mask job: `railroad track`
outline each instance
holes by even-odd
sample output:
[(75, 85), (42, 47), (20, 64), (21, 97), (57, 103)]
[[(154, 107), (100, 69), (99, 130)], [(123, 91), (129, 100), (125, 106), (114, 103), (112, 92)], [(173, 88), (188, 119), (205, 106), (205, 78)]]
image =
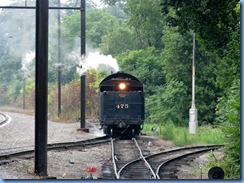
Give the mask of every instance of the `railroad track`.
[(4, 126), (9, 120), (9, 117), (6, 115), (2, 113), (0, 113), (0, 127)]
[[(114, 172), (114, 178), (119, 179), (177, 179), (176, 173), (177, 171), (177, 167), (186, 162), (179, 161), (185, 159), (194, 158), (194, 156), (199, 156), (199, 154), (204, 153), (208, 151), (215, 150), (221, 147), (220, 145), (204, 146), (199, 146), (179, 148), (169, 150), (146, 156), (143, 155), (143, 151), (136, 139), (133, 139), (129, 141), (117, 141), (117, 142), (113, 139), (111, 139), (112, 149), (112, 157)], [(112, 178), (111, 174), (109, 178)]]
[[(160, 159), (160, 161), (154, 161), (156, 165), (155, 168), (157, 168), (156, 171), (156, 178), (159, 179), (177, 179), (177, 178), (176, 174), (178, 170), (176, 169), (180, 166), (184, 164), (188, 164), (188, 162), (192, 160), (201, 154), (206, 153), (206, 152), (216, 150), (222, 146), (216, 145), (213, 146), (199, 146), (182, 148), (175, 151), (171, 151), (170, 154), (171, 156), (166, 159), (166, 161), (162, 154), (161, 156), (160, 154), (155, 156), (154, 158)], [(152, 161), (153, 157), (149, 157), (150, 161)]]
[[(47, 147), (48, 151), (51, 150), (61, 150), (74, 149), (78, 149), (99, 144), (106, 143), (110, 142), (110, 139), (106, 136), (102, 136), (104, 137), (98, 137), (96, 138), (79, 141), (73, 142), (68, 142), (58, 143), (48, 144)], [(18, 151), (18, 149), (28, 147), (26, 146), (24, 147), (12, 148), (4, 149), (0, 149), (0, 153), (3, 152), (5, 153), (3, 154), (1, 154), (0, 157), (0, 161), (8, 159), (8, 160), (12, 158), (24, 155), (30, 155), (34, 153), (34, 148), (33, 146), (31, 150), (24, 150)], [(18, 152), (14, 152), (13, 151), (13, 150), (17, 151), (15, 150), (17, 149)], [(27, 146), (29, 147), (31, 146)], [(9, 152), (6, 152), (7, 151)]]
[[(129, 140), (117, 141), (113, 139), (111, 140), (112, 148), (112, 158), (115, 175), (116, 180), (117, 179), (147, 179), (156, 178), (156, 175), (148, 162), (145, 158), (142, 150), (138, 143), (138, 141), (134, 138), (131, 139), (133, 140)], [(138, 164), (137, 165), (133, 165), (133, 167), (129, 167), (130, 164), (136, 160), (140, 160), (139, 159), (142, 161)], [(137, 174), (134, 174), (134, 173), (133, 169), (137, 171)]]

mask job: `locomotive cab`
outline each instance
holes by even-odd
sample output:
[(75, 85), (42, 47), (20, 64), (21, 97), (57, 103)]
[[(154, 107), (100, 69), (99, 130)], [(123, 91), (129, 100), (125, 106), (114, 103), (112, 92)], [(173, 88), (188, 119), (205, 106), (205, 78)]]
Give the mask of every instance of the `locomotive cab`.
[(131, 75), (126, 73), (118, 72), (107, 77), (101, 82), (99, 86), (100, 94), (100, 123), (103, 129), (105, 134), (112, 136), (121, 135), (123, 136), (128, 134), (132, 136), (137, 135), (140, 133), (144, 119), (144, 101), (143, 84), (135, 77)]

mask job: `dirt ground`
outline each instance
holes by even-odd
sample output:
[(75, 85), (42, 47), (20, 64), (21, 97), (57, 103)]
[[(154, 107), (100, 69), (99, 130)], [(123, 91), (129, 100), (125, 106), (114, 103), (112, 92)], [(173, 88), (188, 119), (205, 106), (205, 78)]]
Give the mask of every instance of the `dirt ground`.
[[(90, 174), (86, 172), (86, 167), (94, 167), (97, 171), (91, 175), (96, 180), (102, 177), (102, 165), (111, 159), (111, 150), (110, 144), (104, 144), (99, 146), (80, 149), (81, 150), (53, 151), (48, 151), (48, 161), (47, 170), (49, 178), (54, 178), (67, 180), (68, 179), (79, 179), (89, 177)], [(12, 118), (11, 122), (0, 129), (1, 138), (0, 141), (0, 153), (3, 154), (12, 149), (21, 148), (30, 149), (34, 149), (34, 117), (32, 116), (10, 112), (4, 112)], [(72, 141), (78, 141), (96, 137), (102, 135), (102, 133), (99, 129), (97, 124), (87, 121), (87, 126), (90, 130), (89, 134), (77, 130), (80, 124), (76, 122), (67, 124), (63, 123), (57, 123), (49, 121), (48, 124), (48, 143), (52, 143)], [(30, 155), (8, 160), (0, 161), (0, 179), (41, 179), (46, 177), (37, 176), (34, 172), (34, 155)], [(199, 167), (199, 163), (206, 164), (208, 160), (207, 155), (203, 155), (195, 159), (187, 165), (182, 166), (178, 168), (178, 179), (208, 179), (207, 170), (203, 167), (201, 175), (201, 170)], [(158, 151), (173, 148), (173, 146), (170, 141), (165, 141), (155, 136), (143, 137), (148, 143), (149, 150)]]

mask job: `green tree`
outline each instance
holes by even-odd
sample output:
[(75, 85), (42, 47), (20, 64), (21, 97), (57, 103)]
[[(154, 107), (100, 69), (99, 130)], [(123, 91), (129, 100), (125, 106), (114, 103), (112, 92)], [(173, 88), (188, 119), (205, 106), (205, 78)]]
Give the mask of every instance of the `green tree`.
[[(195, 1), (193, 2), (185, 0), (175, 0), (171, 1), (165, 0), (161, 0), (162, 12), (166, 18), (169, 26), (179, 26), (181, 31), (186, 34), (190, 31), (196, 32), (199, 36), (198, 40), (201, 45), (201, 56), (208, 58), (210, 55), (212, 59), (208, 59), (204, 62), (200, 62), (199, 65), (203, 68), (201, 73), (204, 80), (200, 80), (197, 90), (200, 91), (201, 100), (205, 100), (209, 98), (213, 98), (219, 97), (219, 101), (217, 109), (217, 113), (219, 116), (219, 125), (223, 126), (223, 131), (225, 132), (227, 145), (225, 147), (226, 152), (225, 165), (228, 177), (237, 177), (240, 173), (240, 96), (239, 92), (240, 88), (240, 8), (240, 2), (236, 0), (227, 1), (213, 0)], [(200, 104), (201, 110), (209, 108), (210, 105), (211, 111), (213, 111), (213, 106), (216, 106), (217, 102), (206, 105)], [(216, 90), (210, 90), (210, 86), (212, 89), (214, 85)], [(171, 16), (172, 10), (176, 13)], [(203, 61), (204, 59), (200, 57), (198, 59)], [(219, 86), (221, 90), (217, 90)]]
[(238, 31), (232, 33), (231, 38), (232, 38), (230, 42), (227, 44), (227, 48), (224, 52), (223, 54), (225, 55), (223, 58), (218, 60), (218, 64), (216, 69), (215, 72), (217, 76), (217, 84), (221, 89), (230, 88), (232, 85), (232, 81), (236, 79), (240, 78), (240, 72), (241, 74), (240, 66), (241, 62), (240, 61), (240, 23)]
[(241, 155), (240, 144), (241, 140), (240, 123), (240, 79), (237, 79), (232, 82), (232, 86), (227, 90), (226, 95), (221, 97), (219, 101), (219, 103), (217, 107), (218, 121), (225, 135), (225, 145), (224, 149), (225, 153), (225, 157), (223, 158), (222, 167), (223, 167), (228, 178), (239, 178), (240, 176), (240, 163)]
[(126, 5), (123, 1), (119, 1), (119, 2), (112, 4), (104, 8), (104, 10), (105, 10), (112, 15), (118, 18), (118, 19), (122, 19), (125, 20), (129, 18), (129, 16), (125, 13), (124, 9)]
[[(225, 157), (223, 161), (222, 165), (226, 172), (228, 178), (240, 178), (240, 145), (241, 135), (240, 128), (241, 124), (240, 111), (240, 53), (240, 24), (237, 26), (239, 27), (238, 31), (232, 33), (231, 36), (232, 37), (231, 41), (227, 44), (227, 48), (224, 52), (224, 57), (219, 60), (217, 69), (216, 70), (217, 78), (217, 82), (218, 86), (224, 90), (221, 97), (219, 98), (219, 102), (216, 109), (218, 115), (217, 124), (222, 128), (225, 135), (225, 148), (224, 146), (225, 153)], [(241, 11), (238, 8), (237, 11)]]
[[(102, 39), (102, 37), (113, 31), (113, 29), (119, 26), (120, 25), (120, 21), (118, 19), (107, 12), (101, 9), (92, 9), (87, 12), (86, 19), (86, 36), (88, 44), (89, 44), (94, 48), (98, 48), (101, 43)], [(64, 36), (69, 37), (80, 37), (80, 13), (78, 12), (73, 13), (73, 14), (65, 16), (63, 21), (64, 27)]]
[(88, 12), (87, 17), (87, 38), (90, 43), (92, 43), (92, 46), (96, 48), (98, 48), (102, 41), (102, 37), (108, 34), (114, 30), (114, 28), (118, 27), (120, 23), (119, 23), (118, 19), (105, 11), (99, 9), (95, 9)]
[[(238, 30), (238, 26), (240, 13), (236, 11), (236, 7), (240, 6), (240, 1), (234, 0), (225, 1), (219, 0), (198, 0), (194, 1), (182, 0), (170, 0), (172, 1), (165, 0), (161, 0), (162, 13), (167, 17), (168, 22), (172, 24), (173, 21), (176, 25), (180, 26), (182, 31), (185, 32), (192, 30), (198, 34), (202, 39), (207, 49), (215, 50), (217, 49), (219, 53), (221, 53), (231, 39), (230, 34)], [(171, 7), (175, 10), (177, 17), (174, 17), (169, 14)]]
[(119, 3), (126, 3), (127, 0), (102, 0), (100, 1), (111, 6), (116, 4)]
[(127, 50), (134, 50), (137, 48), (135, 40), (135, 37), (132, 31), (128, 27), (124, 26), (125, 27), (119, 27), (112, 32), (102, 37), (102, 42), (100, 45), (101, 49), (104, 54), (110, 54), (114, 56), (118, 55)]
[[(179, 81), (184, 83), (184, 86), (188, 86), (186, 91), (187, 95), (183, 95), (182, 98), (184, 102), (185, 108), (178, 108), (182, 110), (177, 113), (184, 114), (185, 118), (189, 118), (189, 111), (192, 93), (192, 38), (193, 40), (192, 34), (181, 35), (178, 31), (178, 27), (165, 27), (164, 30), (165, 33), (162, 40), (165, 46), (162, 52), (162, 58), (163, 60), (162, 65), (164, 66), (166, 78), (169, 83), (173, 80)], [(220, 91), (216, 84), (216, 75), (214, 74), (214, 70), (217, 64), (217, 57), (215, 53), (210, 53), (205, 51), (201, 49), (200, 41), (196, 41), (196, 55), (195, 59), (196, 77), (195, 76), (196, 84), (196, 105), (198, 110), (199, 124), (208, 123), (213, 123), (215, 119), (215, 109), (219, 95)], [(197, 36), (198, 40), (200, 38)]]
[(148, 122), (154, 123), (158, 123), (165, 122), (163, 123), (172, 122), (177, 125), (183, 125), (183, 126), (187, 124), (186, 114), (184, 112), (188, 103), (189, 103), (186, 99), (188, 98), (187, 93), (187, 88), (185, 84), (181, 81), (173, 80), (169, 80), (166, 84), (156, 87), (157, 88), (157, 92), (153, 95), (149, 96), (146, 105), (147, 106), (149, 115), (148, 116)]
[(156, 86), (160, 85), (165, 84), (165, 77), (163, 68), (161, 62), (160, 53), (161, 52), (152, 47), (145, 50), (140, 50), (128, 51), (124, 52), (116, 57), (120, 66), (122, 69), (122, 71), (127, 72), (139, 78), (144, 85), (145, 93), (149, 96), (157, 92)]
[(163, 34), (163, 30), (162, 29), (164, 24), (164, 20), (162, 16), (161, 17), (161, 12), (160, 1), (158, 0), (128, 0), (126, 4), (125, 11), (130, 17), (128, 21), (128, 23), (134, 30), (136, 37), (139, 49), (145, 48), (153, 46), (157, 49), (158, 49), (162, 48), (163, 44), (162, 46), (161, 38)]
[(2, 105), (9, 105), (14, 103), (19, 95), (20, 95), (20, 90), (22, 87), (22, 80), (21, 65), (21, 61), (17, 58), (13, 56), (9, 53), (5, 53), (0, 59), (0, 80), (1, 82), (0, 87), (1, 89), (0, 90), (4, 92), (1, 93), (1, 98), (0, 100)]

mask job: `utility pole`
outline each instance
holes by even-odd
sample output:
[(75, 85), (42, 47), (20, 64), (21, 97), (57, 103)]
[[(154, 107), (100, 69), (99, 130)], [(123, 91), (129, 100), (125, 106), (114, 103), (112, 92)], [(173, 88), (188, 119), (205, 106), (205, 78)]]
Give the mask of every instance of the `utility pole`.
[[(27, 73), (28, 69), (26, 67), (28, 66), (24, 67), (23, 66), (23, 62), (22, 64), (23, 80), (23, 110), (27, 109), (26, 108), (26, 85)], [(23, 30), (24, 44), (24, 48), (26, 52), (26, 35), (25, 37), (26, 33), (25, 35), (26, 31), (26, 24), (24, 20), (23, 25)], [(27, 0), (25, 3), (25, 6), (27, 6)]]
[[(60, 117), (61, 113), (61, 27), (60, 14), (60, 10), (58, 10), (58, 117)], [(60, 7), (60, 0), (58, 0), (58, 7)]]
[[(85, 2), (86, 2), (85, 0), (81, 0), (81, 4), (80, 8), (81, 12), (80, 11), (81, 15), (81, 57), (83, 57), (85, 58), (86, 49), (85, 49), (86, 47), (85, 42), (86, 44), (85, 35)], [(86, 106), (85, 99), (85, 74), (81, 76), (81, 108), (80, 125), (81, 129), (85, 130), (85, 110)]]
[(196, 134), (197, 132), (198, 123), (197, 118), (197, 110), (195, 104), (195, 33), (193, 33), (193, 50), (192, 67), (192, 102), (191, 109), (189, 111), (189, 133), (192, 134)]
[(26, 77), (24, 71), (23, 72), (23, 110), (27, 109), (26, 108), (26, 102), (25, 104), (26, 96)]
[(36, 77), (35, 84), (36, 88), (35, 95), (35, 173), (41, 176), (47, 176), (47, 127), (48, 129), (47, 122), (47, 112), (48, 114), (47, 105), (48, 83), (48, 9), (49, 5), (48, 4), (48, 0), (37, 0), (36, 3), (36, 68)]
[[(36, 67), (35, 65), (36, 71), (36, 77), (35, 86), (36, 84), (35, 101), (36, 104), (35, 109), (35, 162), (34, 169), (35, 173), (41, 176), (47, 176), (47, 133), (48, 135), (47, 128), (47, 106), (48, 72), (48, 23), (49, 9), (59, 9), (79, 10), (83, 12), (84, 14), (82, 17), (85, 17), (85, 12), (85, 8), (77, 7), (55, 7), (57, 6), (51, 7), (49, 5), (49, 0), (36, 0), (36, 6), (27, 6), (27, 0), (25, 0), (25, 6), (0, 6), (0, 8), (15, 9), (32, 9), (36, 10)], [(85, 6), (85, 0), (81, 0), (81, 5)], [(85, 40), (85, 34), (83, 34), (82, 40)], [(85, 46), (85, 44), (82, 45)]]

